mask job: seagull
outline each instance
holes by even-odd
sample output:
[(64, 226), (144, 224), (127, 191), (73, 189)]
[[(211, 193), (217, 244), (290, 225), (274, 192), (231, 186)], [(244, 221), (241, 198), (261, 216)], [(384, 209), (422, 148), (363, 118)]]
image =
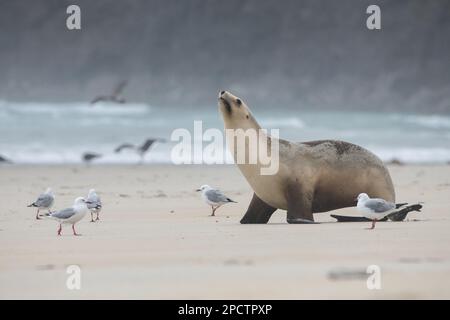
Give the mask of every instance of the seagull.
[(0, 155), (0, 163), (3, 163), (12, 164), (12, 161), (7, 158), (3, 157), (5, 156)]
[(89, 164), (95, 159), (102, 157), (102, 155), (97, 153), (91, 152), (86, 152), (82, 154), (82, 160), (87, 164)]
[(95, 190), (96, 189), (90, 189), (88, 195), (86, 199), (87, 203), (87, 206), (91, 213), (91, 222), (94, 222), (93, 215), (95, 212), (97, 216), (95, 221), (99, 221), (99, 214), (102, 208), (102, 204), (100, 198), (97, 194)]
[(82, 197), (76, 198), (72, 207), (68, 208), (58, 211), (50, 212), (42, 216), (46, 217), (51, 218), (59, 222), (58, 236), (61, 236), (62, 224), (72, 224), (73, 235), (78, 236), (75, 229), (75, 224), (81, 220), (86, 214), (88, 210), (87, 206), (89, 203)]
[(201, 191), (203, 200), (209, 205), (210, 205), (212, 209), (212, 213), (211, 216), (215, 216), (215, 211), (221, 206), (227, 203), (237, 203), (223, 194), (220, 190), (216, 189), (213, 188), (208, 185), (202, 185), (199, 189), (195, 190), (198, 192)]
[(400, 207), (395, 204), (396, 203), (389, 202), (383, 199), (377, 198), (371, 198), (365, 193), (360, 193), (357, 198), (357, 208), (362, 214), (366, 218), (372, 220), (372, 224), (371, 228), (367, 228), (370, 230), (374, 229), (376, 221), (380, 220), (392, 213), (394, 210), (398, 209), (402, 206), (408, 203), (400, 204)]
[(109, 95), (100, 95), (96, 97), (91, 101), (91, 105), (93, 105), (98, 102), (102, 101), (113, 102), (121, 104), (123, 104), (127, 101), (122, 97), (120, 96), (123, 90), (126, 86), (127, 85), (127, 81), (122, 81), (114, 88), (113, 92)]
[(126, 143), (122, 144), (114, 149), (115, 154), (116, 153), (120, 153), (122, 150), (127, 149), (134, 149), (139, 155), (141, 159), (140, 162), (141, 163), (143, 162), (145, 154), (149, 151), (152, 145), (156, 142), (165, 142), (165, 139), (155, 138), (150, 138), (146, 140), (145, 141), (142, 145), (138, 146), (128, 143)]
[(36, 215), (36, 219), (39, 220), (39, 211), (43, 209), (47, 209), (50, 214), (50, 208), (52, 207), (55, 198), (51, 188), (47, 188), (45, 192), (45, 193), (39, 195), (36, 201), (26, 207), (37, 207), (38, 209)]

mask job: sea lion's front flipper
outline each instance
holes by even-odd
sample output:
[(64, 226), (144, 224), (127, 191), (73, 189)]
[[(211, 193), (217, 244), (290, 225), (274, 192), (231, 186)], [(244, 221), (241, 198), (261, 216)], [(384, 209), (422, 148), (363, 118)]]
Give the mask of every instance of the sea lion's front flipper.
[(266, 224), (269, 220), (271, 216), (277, 209), (269, 205), (263, 201), (254, 193), (253, 197), (247, 211), (239, 223), (244, 224)]
[(310, 220), (299, 218), (289, 218), (288, 216), (287, 221), (290, 224), (317, 224), (319, 223)]
[(299, 186), (291, 186), (287, 188), (286, 194), (286, 198), (288, 202), (287, 218), (287, 222), (291, 224), (310, 224), (315, 223), (314, 220), (312, 210), (312, 202), (307, 198), (307, 193), (303, 192)]

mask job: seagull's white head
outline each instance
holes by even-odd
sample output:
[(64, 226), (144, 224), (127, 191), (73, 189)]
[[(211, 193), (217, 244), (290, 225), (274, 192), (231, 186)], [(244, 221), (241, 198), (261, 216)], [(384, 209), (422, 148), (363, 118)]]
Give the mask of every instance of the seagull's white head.
[(75, 199), (74, 204), (75, 205), (79, 205), (86, 204), (86, 200), (83, 197), (79, 197)]
[(53, 195), (53, 192), (51, 188), (49, 187), (48, 187), (45, 192), (47, 194)]
[(357, 198), (356, 200), (359, 202), (360, 201), (365, 201), (369, 199), (369, 196), (365, 193), (360, 193)]
[(203, 185), (198, 189), (196, 190), (197, 192), (202, 191), (202, 192), (206, 190), (210, 189), (212, 188), (208, 185)]
[(90, 189), (88, 193), (89, 195), (94, 194), (95, 194), (95, 189)]

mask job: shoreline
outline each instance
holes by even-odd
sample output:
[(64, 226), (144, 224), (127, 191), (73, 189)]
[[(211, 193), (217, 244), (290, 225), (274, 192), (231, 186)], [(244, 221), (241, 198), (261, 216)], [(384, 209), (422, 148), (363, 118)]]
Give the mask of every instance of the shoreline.
[[(145, 168), (160, 167), (172, 167), (187, 168), (191, 167), (198, 168), (200, 167), (205, 168), (210, 167), (219, 168), (224, 166), (229, 167), (237, 165), (233, 163), (215, 164), (175, 164), (167, 162), (157, 162), (153, 163), (145, 163), (141, 164), (137, 163), (93, 163), (88, 165), (81, 163), (8, 163), (0, 164), (0, 170), (10, 168), (15, 168), (20, 167), (24, 168), (33, 167), (43, 167), (52, 168), (63, 167), (71, 168), (69, 167), (78, 168), (90, 168), (113, 167), (122, 167), (126, 168), (131, 167), (141, 167)], [(417, 162), (407, 163), (409, 162), (395, 163), (389, 162), (382, 162), (390, 169), (400, 167), (450, 167), (450, 163), (438, 162), (429, 162), (425, 163)]]

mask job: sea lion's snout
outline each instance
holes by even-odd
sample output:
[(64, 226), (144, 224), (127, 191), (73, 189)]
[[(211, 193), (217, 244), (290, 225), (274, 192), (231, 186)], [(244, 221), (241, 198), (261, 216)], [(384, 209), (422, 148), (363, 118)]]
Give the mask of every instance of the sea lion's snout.
[[(223, 91), (219, 91), (218, 100), (218, 105), (221, 112), (223, 116), (226, 121), (231, 120), (234, 122), (233, 126), (237, 125), (237, 121), (242, 121), (247, 124), (240, 123), (239, 126), (243, 125), (247, 127), (249, 126), (248, 121), (252, 118), (249, 110), (244, 101), (238, 97), (227, 91), (221, 90)], [(254, 124), (250, 124), (251, 127)]]
[(231, 94), (226, 91), (220, 91), (218, 99), (219, 99), (219, 105), (224, 107), (228, 113), (231, 113), (232, 111), (232, 107), (230, 101), (230, 96)]

